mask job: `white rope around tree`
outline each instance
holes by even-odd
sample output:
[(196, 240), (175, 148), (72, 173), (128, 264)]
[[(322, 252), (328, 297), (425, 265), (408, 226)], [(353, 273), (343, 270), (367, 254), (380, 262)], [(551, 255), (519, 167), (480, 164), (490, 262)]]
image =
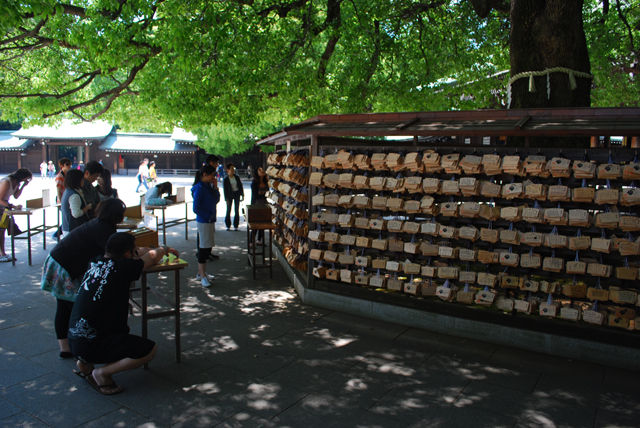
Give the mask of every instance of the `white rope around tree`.
[(573, 70), (563, 67), (554, 67), (554, 68), (538, 71), (532, 71), (519, 73), (512, 77), (507, 83), (508, 87), (507, 93), (508, 99), (508, 108), (510, 108), (511, 102), (511, 85), (516, 81), (524, 77), (529, 77), (529, 92), (535, 92), (536, 89), (534, 81), (534, 77), (547, 75), (547, 97), (550, 98), (550, 81), (549, 74), (553, 72), (560, 72), (568, 74), (569, 78), (569, 86), (570, 90), (575, 90), (577, 87), (575, 76), (579, 77), (593, 79), (594, 76), (588, 73)]

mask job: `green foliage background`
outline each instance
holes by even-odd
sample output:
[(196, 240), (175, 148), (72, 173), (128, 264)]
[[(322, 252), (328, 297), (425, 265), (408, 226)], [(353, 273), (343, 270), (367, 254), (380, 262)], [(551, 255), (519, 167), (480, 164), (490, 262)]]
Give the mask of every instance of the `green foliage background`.
[[(201, 0), (71, 0), (67, 5), (48, 0), (25, 2), (6, 0), (0, 6), (0, 119), (12, 121), (28, 117), (28, 123), (52, 123), (66, 116), (86, 121), (99, 117), (116, 123), (124, 130), (166, 132), (177, 126), (198, 134), (200, 147), (223, 156), (248, 150), (258, 138), (318, 114), (489, 108), (503, 108), (505, 79), (490, 77), (509, 68), (509, 16), (494, 11), (481, 20), (467, 0), (421, 2), (414, 0), (337, 0), (307, 1), (243, 0), (216, 2)], [(594, 78), (593, 106), (638, 105), (636, 40), (640, 38), (638, 0), (613, 1), (606, 15), (601, 0), (585, 0), (583, 12)]]

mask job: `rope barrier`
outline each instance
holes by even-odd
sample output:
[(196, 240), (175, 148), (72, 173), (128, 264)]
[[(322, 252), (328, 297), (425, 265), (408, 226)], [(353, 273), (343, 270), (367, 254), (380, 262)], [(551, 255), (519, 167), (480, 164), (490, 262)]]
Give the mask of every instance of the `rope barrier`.
[(567, 73), (569, 77), (569, 86), (570, 90), (575, 90), (577, 87), (575, 76), (579, 77), (593, 79), (594, 76), (588, 73), (578, 71), (563, 67), (554, 67), (554, 68), (538, 71), (532, 71), (519, 73), (512, 77), (507, 83), (508, 87), (507, 93), (508, 99), (508, 108), (510, 108), (511, 102), (511, 85), (516, 81), (524, 77), (529, 77), (529, 92), (536, 92), (534, 77), (545, 76), (547, 77), (547, 97), (550, 98), (550, 81), (549, 74), (555, 72)]

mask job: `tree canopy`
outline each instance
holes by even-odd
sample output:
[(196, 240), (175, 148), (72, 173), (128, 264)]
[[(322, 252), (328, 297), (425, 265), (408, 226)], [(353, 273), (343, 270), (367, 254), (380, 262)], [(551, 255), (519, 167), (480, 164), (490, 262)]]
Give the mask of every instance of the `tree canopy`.
[[(493, 76), (510, 68), (510, 12), (514, 4), (523, 0), (400, 0), (225, 0), (69, 0), (65, 3), (49, 0), (18, 1), (5, 0), (0, 7), (0, 120), (28, 119), (30, 123), (51, 123), (64, 116), (89, 121), (99, 117), (116, 122), (125, 130), (144, 128), (164, 131), (176, 125), (198, 134), (207, 150), (225, 155), (242, 150), (256, 138), (317, 114), (336, 113), (462, 109), (504, 106), (505, 80)], [(638, 104), (637, 80), (639, 25), (638, 0), (585, 0), (582, 14), (594, 79), (591, 103), (598, 106)]]

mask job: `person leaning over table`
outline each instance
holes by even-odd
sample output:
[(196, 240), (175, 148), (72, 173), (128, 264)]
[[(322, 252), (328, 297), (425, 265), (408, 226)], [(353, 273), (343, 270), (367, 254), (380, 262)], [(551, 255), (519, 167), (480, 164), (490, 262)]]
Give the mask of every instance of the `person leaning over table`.
[(216, 210), (216, 205), (221, 197), (217, 187), (211, 187), (210, 183), (216, 180), (216, 169), (211, 165), (207, 164), (200, 169), (196, 174), (194, 184), (191, 190), (193, 199), (192, 209), (196, 215), (197, 229), (199, 236), (199, 241), (197, 253), (198, 263), (198, 272), (196, 280), (201, 282), (202, 286), (207, 287), (211, 286), (211, 282), (215, 277), (206, 273), (206, 262), (213, 246), (215, 246), (215, 223), (217, 215)]
[[(67, 334), (71, 312), (82, 277), (86, 271), (90, 260), (103, 254), (109, 237), (116, 233), (117, 225), (123, 221), (126, 208), (125, 204), (119, 199), (107, 199), (99, 204), (96, 210), (97, 217), (73, 230), (54, 247), (44, 263), (41, 282), (41, 289), (51, 293), (56, 298), (57, 306), (54, 324), (60, 349), (59, 358), (64, 359), (73, 357), (70, 350), (67, 339)], [(77, 170), (69, 170), (68, 175), (74, 171), (82, 172)]]
[(234, 215), (233, 226), (237, 232), (240, 220), (239, 209), (240, 202), (244, 200), (244, 191), (242, 183), (239, 177), (235, 173), (235, 168), (234, 164), (230, 162), (226, 164), (227, 178), (226, 176), (223, 183), (224, 195), (227, 204), (227, 208), (225, 222), (228, 231), (230, 230), (231, 224), (231, 214), (232, 204), (234, 207)]
[(81, 171), (72, 169), (66, 173), (64, 182), (65, 188), (61, 202), (62, 226), (61, 224), (63, 238), (70, 232), (79, 226), (89, 221), (90, 219), (88, 211), (94, 207), (87, 202), (86, 198), (82, 189), (85, 174)]
[(87, 204), (91, 204), (93, 208), (88, 211), (89, 218), (94, 218), (95, 214), (94, 210), (95, 208), (101, 200), (99, 192), (97, 188), (93, 184), (104, 171), (104, 167), (97, 161), (89, 161), (84, 167), (84, 179), (82, 188)]
[(163, 199), (163, 195), (167, 195), (170, 196), (172, 192), (172, 182), (164, 182), (151, 187), (150, 187), (145, 194), (145, 204), (152, 205), (165, 205), (167, 201), (158, 201), (159, 199)]
[[(17, 200), (21, 195), (23, 190), (29, 183), (33, 177), (31, 171), (25, 168), (21, 168), (4, 178), (0, 180), (0, 219), (6, 209), (12, 209), (14, 206), (9, 201), (10, 196)], [(9, 262), (13, 261), (13, 258), (5, 253), (5, 237), (6, 227), (0, 227), (0, 262)]]
[[(140, 278), (143, 270), (156, 264), (165, 256), (172, 254), (178, 257), (178, 253), (174, 248), (163, 247), (155, 249), (137, 249), (135, 242), (135, 237), (128, 233), (115, 233), (107, 241), (104, 255), (94, 260), (83, 277), (71, 315), (68, 338), (70, 348), (77, 359), (78, 375), (88, 381), (91, 386), (103, 395), (112, 395), (121, 392), (122, 388), (113, 381), (112, 375), (140, 367), (153, 359), (157, 351), (157, 345), (151, 340), (130, 334), (128, 323), (130, 285)], [(95, 364), (106, 364), (99, 368), (95, 368)]]

